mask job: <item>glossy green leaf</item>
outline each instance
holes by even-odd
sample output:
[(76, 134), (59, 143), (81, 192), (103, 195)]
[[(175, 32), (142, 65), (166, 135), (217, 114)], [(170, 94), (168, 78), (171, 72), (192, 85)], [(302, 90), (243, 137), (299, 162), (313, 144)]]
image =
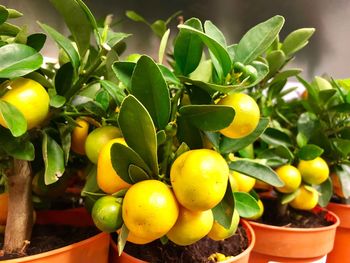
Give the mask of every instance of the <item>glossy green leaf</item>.
[(244, 174), (253, 177), (269, 184), (276, 187), (280, 187), (284, 186), (284, 183), (280, 180), (278, 176), (271, 168), (267, 166), (253, 161), (247, 160), (237, 160), (235, 161), (230, 163), (229, 166), (230, 169)]
[(8, 19), (9, 13), (8, 11), (4, 6), (0, 5), (0, 25), (2, 24)]
[(177, 85), (180, 85), (181, 83), (180, 81), (174, 73), (169, 69), (163, 65), (159, 64), (158, 65), (158, 66), (161, 71), (166, 82)]
[(323, 106), (327, 104), (337, 92), (337, 90), (335, 89), (328, 89), (326, 90), (321, 90), (318, 95), (319, 95), (319, 100), (321, 104), (322, 106), (323, 104)]
[(146, 108), (133, 95), (128, 95), (124, 100), (121, 106), (119, 115), (118, 120), (120, 128), (127, 144), (131, 148), (144, 160), (153, 173), (153, 174), (158, 175), (158, 168), (157, 145), (156, 131), (151, 117)]
[(130, 163), (129, 170), (129, 174), (130, 178), (133, 183), (136, 183), (141, 181), (150, 179), (150, 176), (141, 168), (135, 165), (131, 164)]
[(206, 34), (215, 40), (219, 43), (224, 47), (228, 46), (227, 45), (225, 37), (223, 34), (211, 21), (207, 20), (204, 24), (204, 30)]
[(99, 117), (103, 117), (106, 118), (107, 116), (107, 114), (105, 110), (101, 104), (96, 101), (93, 101), (91, 100), (84, 103), (81, 105), (79, 106), (81, 107), (85, 110), (91, 114), (95, 115)]
[(39, 83), (44, 87), (47, 89), (54, 89), (54, 87), (51, 81), (43, 75), (36, 71), (35, 71), (26, 75), (25, 78), (28, 78), (34, 80)]
[[(111, 159), (112, 165), (115, 170), (120, 177), (126, 182), (133, 184), (134, 182), (130, 175), (129, 170), (130, 165), (133, 165), (138, 167), (144, 171), (148, 171), (145, 173), (151, 174), (150, 170), (146, 164), (138, 154), (132, 149), (124, 145), (117, 143), (116, 143), (112, 145), (111, 150)], [(131, 168), (134, 169), (136, 168)]]
[(281, 68), (285, 63), (286, 61), (286, 57), (283, 51), (281, 50), (274, 50), (266, 56), (269, 66), (269, 72), (267, 78), (268, 79), (275, 75)]
[(318, 201), (318, 204), (322, 207), (326, 207), (330, 201), (333, 194), (333, 189), (332, 182), (330, 178), (326, 178), (328, 179), (325, 181), (320, 185), (316, 185), (314, 186), (316, 189), (320, 194)]
[(72, 129), (69, 125), (63, 124), (59, 123), (61, 124), (58, 124), (58, 129), (60, 136), (62, 148), (64, 155), (64, 159), (65, 165), (67, 165), (69, 158), (70, 151), (71, 145), (71, 135)]
[(213, 64), (219, 77), (223, 77), (227, 75), (231, 69), (231, 59), (226, 48), (227, 47), (224, 47), (217, 41), (208, 35), (192, 27), (185, 25), (179, 25), (180, 30), (193, 33), (200, 37), (203, 42), (208, 48), (217, 61), (218, 62)]
[(299, 133), (302, 133), (306, 140), (308, 141), (314, 133), (317, 128), (318, 126), (319, 128), (319, 124), (317, 116), (312, 113), (307, 112), (301, 114), (297, 122), (297, 125)]
[(20, 12), (14, 9), (8, 8), (7, 10), (9, 13), (9, 18), (13, 19), (18, 18), (23, 16), (24, 15)]
[(266, 77), (269, 72), (269, 68), (268, 65), (262, 62), (258, 61), (252, 61), (250, 65), (254, 67), (257, 71), (257, 77), (255, 81), (251, 83), (244, 83), (244, 88), (247, 88), (252, 87), (258, 84), (262, 80)]
[(166, 142), (166, 134), (164, 130), (159, 130), (161, 131), (158, 131), (156, 135), (157, 137), (157, 143), (158, 147)]
[[(174, 56), (177, 66), (183, 75), (187, 75), (192, 72), (196, 69), (201, 59), (203, 50), (203, 45), (201, 40), (199, 36), (191, 32), (183, 31), (181, 30), (177, 36), (175, 40), (174, 47)], [(196, 18), (191, 18), (184, 23), (184, 24), (196, 29), (201, 32), (203, 31), (201, 22)]]
[(221, 85), (210, 83), (205, 82), (197, 80), (194, 80), (186, 77), (180, 76), (179, 79), (184, 83), (189, 83), (193, 85), (201, 88), (206, 91), (210, 94), (216, 92), (214, 91), (218, 91), (226, 94), (231, 92), (235, 90), (244, 88), (243, 85), (239, 84), (240, 85)]
[(289, 203), (295, 199), (298, 193), (298, 190), (295, 190), (297, 191), (287, 194), (283, 194), (281, 198), (281, 204), (284, 205), (288, 204)]
[(133, 73), (136, 63), (132, 62), (126, 62), (116, 61), (112, 66), (112, 68), (116, 76), (126, 87), (129, 92), (130, 92), (131, 84), (131, 77)]
[(92, 193), (103, 192), (99, 189), (97, 181), (97, 166), (95, 165), (90, 164), (88, 167), (87, 172), (88, 170), (87, 174), (86, 181), (81, 193), (81, 196), (85, 197), (89, 195), (88, 193)]
[(323, 149), (316, 145), (312, 144), (307, 144), (300, 149), (297, 154), (300, 160), (312, 160), (316, 158), (317, 157), (321, 156), (324, 151)]
[(170, 116), (170, 97), (168, 88), (164, 78), (158, 66), (150, 57), (146, 56), (141, 56), (137, 63), (135, 68), (131, 80), (131, 94), (135, 96), (143, 105), (151, 116), (154, 124), (158, 129), (162, 129), (168, 124)]
[(198, 128), (197, 128), (189, 123), (189, 122), (186, 118), (182, 118), (180, 115), (177, 119), (178, 128), (177, 133), (177, 138), (180, 144), (181, 143), (185, 143), (191, 149), (198, 149), (202, 148), (202, 143), (201, 134)]
[(290, 137), (285, 133), (277, 129), (271, 128), (267, 128), (263, 134), (261, 135), (261, 139), (267, 143), (271, 145), (276, 146), (282, 145), (287, 147), (292, 145)]
[(106, 80), (100, 80), (101, 85), (103, 89), (105, 89), (108, 93), (113, 99), (117, 105), (120, 105), (125, 97), (126, 96), (123, 90), (117, 85), (113, 82)]
[(43, 61), (43, 57), (32, 48), (28, 46), (21, 44), (9, 44), (4, 46), (0, 47), (0, 78), (14, 78), (26, 75), (27, 74), (38, 69), (42, 65)]
[(23, 114), (14, 106), (6, 101), (2, 100), (0, 100), (0, 113), (2, 118), (6, 124), (10, 131), (14, 137), (18, 137), (24, 134), (27, 130), (27, 122)]
[(0, 35), (15, 37), (20, 31), (21, 29), (17, 26), (6, 22), (0, 25)]
[(66, 101), (66, 98), (62, 96), (56, 94), (52, 96), (50, 96), (50, 106), (54, 108), (59, 108), (63, 107)]
[(220, 224), (222, 226), (227, 229), (229, 229), (230, 228), (235, 207), (235, 201), (231, 187), (229, 183), (228, 182), (226, 191), (224, 197), (212, 210), (214, 216), (214, 220)]
[(78, 53), (73, 45), (70, 40), (57, 31), (53, 28), (47, 25), (39, 23), (39, 24), (44, 31), (64, 50), (70, 59), (71, 62), (74, 69), (77, 70), (80, 64), (80, 58)]
[(281, 16), (274, 16), (268, 20), (257, 25), (248, 31), (242, 38), (238, 44), (235, 57), (236, 61), (241, 62), (244, 64), (248, 64), (254, 60), (264, 52), (273, 42), (276, 38), (280, 31), (284, 23), (284, 18)]
[(281, 47), (281, 48), (287, 56), (291, 56), (292, 55), (301, 49), (308, 44), (308, 41), (315, 31), (315, 29), (313, 28), (301, 28), (290, 33), (285, 39)]
[(170, 29), (168, 29), (164, 34), (162, 37), (158, 53), (158, 63), (162, 64), (163, 63), (163, 59), (165, 54), (166, 48), (168, 41), (170, 33)]
[(252, 133), (247, 136), (243, 138), (237, 139), (233, 139), (225, 137), (223, 137), (221, 142), (220, 145), (220, 152), (224, 154), (235, 152), (239, 150), (244, 148), (252, 143), (265, 131), (269, 124), (269, 120), (266, 118), (262, 118), (259, 122), (258, 126), (256, 128)]
[[(120, 32), (113, 32), (112, 30), (108, 30), (106, 39), (106, 43), (107, 43), (109, 47), (113, 48), (114, 47), (130, 36), (132, 35)], [(101, 35), (103, 34), (103, 30), (105, 29), (99, 28), (99, 30), (98, 30)]]
[(290, 78), (288, 77), (292, 77), (296, 76), (302, 72), (302, 70), (300, 69), (289, 69), (284, 71), (283, 71), (276, 74), (272, 81), (271, 80), (270, 85), (274, 84), (281, 81)]
[(350, 164), (342, 164), (338, 166), (336, 166), (335, 172), (336, 174), (339, 178), (342, 188), (343, 193), (345, 198), (349, 198), (350, 196), (350, 175), (349, 177), (350, 171)]
[(249, 194), (244, 192), (234, 192), (235, 208), (241, 217), (244, 217), (248, 218), (254, 216), (258, 213), (259, 213), (260, 209), (256, 199)]
[(107, 111), (109, 107), (110, 97), (108, 92), (104, 89), (103, 89), (97, 93), (95, 99), (96, 102), (100, 104), (104, 111)]
[[(83, 57), (88, 49), (89, 49), (91, 32), (93, 27), (92, 22), (87, 15), (86, 11), (89, 9), (84, 5), (82, 1), (74, 0), (65, 1), (59, 0), (50, 0), (50, 1), (58, 11), (64, 19), (66, 24), (68, 27), (78, 48), (80, 56)], [(71, 63), (75, 66), (74, 62)]]
[(55, 87), (57, 94), (64, 96), (71, 88), (73, 84), (74, 78), (74, 69), (71, 62), (68, 62), (60, 67), (57, 71), (55, 77), (54, 76)]
[(348, 157), (346, 156), (350, 155), (350, 140), (346, 139), (333, 139), (332, 142), (335, 147), (341, 152), (344, 157)]
[(164, 35), (167, 29), (166, 26), (165, 21), (161, 20), (157, 20), (150, 25), (153, 32), (160, 38)]
[(235, 113), (234, 109), (232, 107), (219, 105), (188, 105), (180, 108), (179, 113), (185, 118), (193, 125), (198, 128), (204, 131), (214, 131), (222, 129), (228, 126), (233, 120)]
[(205, 82), (210, 82), (212, 74), (212, 64), (211, 60), (202, 60), (199, 64), (197, 68), (189, 75), (189, 78), (193, 80)]
[(236, 51), (238, 44), (232, 44), (231, 46), (230, 44), (227, 48), (227, 50), (229, 54), (232, 61), (235, 61), (235, 57)]
[(44, 45), (46, 41), (46, 35), (41, 33), (34, 33), (36, 34), (29, 35), (27, 39), (27, 45), (30, 46), (39, 52), (42, 48)]
[(53, 139), (45, 133), (43, 135), (42, 150), (43, 158), (45, 165), (45, 184), (48, 185), (52, 184), (58, 181), (59, 179), (63, 174), (65, 170), (64, 154), (62, 149), (58, 143)]
[(2, 127), (0, 127), (0, 141), (1, 149), (5, 151), (8, 155), (14, 158), (22, 160), (33, 161), (35, 156), (35, 150), (33, 144), (28, 140), (24, 140), (21, 138), (17, 138), (13, 137), (13, 136), (9, 130)]

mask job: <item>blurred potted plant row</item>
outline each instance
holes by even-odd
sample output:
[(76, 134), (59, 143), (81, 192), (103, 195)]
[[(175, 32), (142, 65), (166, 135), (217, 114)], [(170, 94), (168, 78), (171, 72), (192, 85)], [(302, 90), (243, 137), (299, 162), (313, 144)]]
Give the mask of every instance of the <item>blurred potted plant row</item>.
[[(328, 258), (328, 262), (350, 262), (346, 245), (349, 240), (350, 152), (350, 80), (333, 80), (329, 76), (316, 77), (309, 83), (300, 77), (301, 70), (287, 66), (299, 50), (305, 47), (315, 30), (311, 27), (294, 30), (282, 41), (279, 36), (284, 23), (284, 17), (275, 16), (249, 29), (236, 44), (227, 43), (225, 36), (211, 21), (201, 21), (197, 18), (181, 19), (176, 28), (170, 30), (170, 25), (179, 13), (166, 20), (149, 21), (131, 10), (125, 13), (131, 20), (144, 23), (159, 37), (158, 57), (154, 58), (143, 54), (126, 52), (126, 43), (131, 35), (116, 31), (111, 15), (98, 21), (82, 0), (50, 1), (62, 16), (70, 32), (68, 38), (45, 23), (39, 23), (44, 33), (29, 34), (26, 28), (13, 25), (11, 20), (23, 16), (19, 11), (0, 6), (0, 231), (0, 260), (7, 262), (206, 262), (314, 262)], [(59, 48), (57, 63), (44, 63), (40, 53), (47, 36), (55, 41)], [(285, 88), (289, 78), (296, 78), (305, 88), (305, 92), (293, 99), (284, 99), (297, 88)]]

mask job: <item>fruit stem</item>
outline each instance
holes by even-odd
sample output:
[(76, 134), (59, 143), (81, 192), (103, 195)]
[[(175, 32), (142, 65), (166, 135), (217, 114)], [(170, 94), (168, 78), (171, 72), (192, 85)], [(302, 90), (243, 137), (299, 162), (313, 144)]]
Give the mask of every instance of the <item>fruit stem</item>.
[(22, 255), (25, 254), (31, 235), (33, 224), (33, 217), (32, 194), (31, 190), (32, 174), (30, 165), (28, 161), (14, 159), (12, 165), (13, 165), (7, 173), (8, 179), (8, 183), (9, 197), (7, 222), (5, 230), (5, 237), (3, 251), (6, 254), (14, 253)]

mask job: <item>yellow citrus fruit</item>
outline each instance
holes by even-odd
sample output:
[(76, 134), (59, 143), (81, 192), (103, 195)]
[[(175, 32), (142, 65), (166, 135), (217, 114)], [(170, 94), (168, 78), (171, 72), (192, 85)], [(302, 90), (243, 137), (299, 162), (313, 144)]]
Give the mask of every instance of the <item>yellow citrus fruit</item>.
[(232, 218), (230, 228), (228, 229), (225, 228), (216, 221), (214, 221), (213, 225), (209, 233), (208, 232), (208, 237), (212, 239), (217, 241), (226, 239), (230, 237), (235, 234), (236, 231), (239, 223), (240, 218), (238, 213), (236, 209), (235, 208)]
[(309, 184), (320, 184), (324, 182), (328, 178), (329, 174), (329, 168), (326, 162), (320, 157), (308, 161), (302, 160), (301, 160), (298, 165), (298, 170), (300, 171), (302, 178), (303, 181)]
[(227, 187), (229, 171), (228, 165), (223, 157), (218, 153), (212, 150), (204, 149), (199, 149), (186, 152), (178, 157), (174, 162), (171, 168), (170, 175), (171, 183), (176, 197), (180, 204), (189, 210), (198, 211), (204, 211), (212, 208), (220, 202), (224, 196)]
[(157, 180), (145, 180), (132, 185), (128, 190), (124, 198), (122, 206), (122, 213), (124, 222), (129, 230), (142, 239), (147, 239), (147, 240), (160, 238), (168, 232), (173, 226), (178, 218), (179, 210), (177, 202), (173, 193), (167, 185)]
[(260, 111), (258, 106), (254, 99), (247, 95), (243, 93), (235, 93), (226, 96), (218, 102), (218, 105), (224, 105), (233, 107), (235, 111), (234, 119), (230, 125), (219, 132), (227, 137), (231, 138), (235, 138), (235, 139), (244, 137), (248, 135), (255, 130), (259, 122), (260, 116)]
[(207, 235), (211, 229), (214, 221), (213, 214), (211, 210), (201, 211), (192, 211), (187, 209), (181, 206), (180, 208), (179, 216), (174, 226), (170, 230), (167, 234), (167, 237), (173, 242), (178, 245), (184, 246), (192, 244), (196, 242)]
[(234, 171), (233, 170), (232, 175), (236, 182), (238, 186), (238, 190), (237, 191), (243, 192), (247, 192), (251, 191), (255, 184), (256, 180), (256, 179), (238, 172)]
[(6, 192), (0, 194), (0, 225), (4, 225), (6, 224), (8, 209), (8, 193)]
[(116, 127), (112, 126), (105, 126), (94, 129), (87, 137), (85, 143), (85, 148), (86, 154), (90, 161), (93, 163), (97, 164), (99, 154), (103, 146), (109, 142), (110, 140), (115, 138), (122, 137), (122, 134), (120, 129)]
[(73, 130), (71, 136), (71, 147), (72, 151), (78, 154), (85, 155), (85, 144), (88, 134), (89, 127), (89, 123), (85, 120), (80, 118), (76, 120), (77, 125)]
[(295, 167), (291, 165), (284, 165), (279, 167), (275, 170), (280, 179), (284, 182), (284, 186), (282, 187), (276, 187), (277, 190), (282, 193), (291, 193), (297, 190), (299, 187), (301, 183), (301, 175), (298, 169)]
[(252, 220), (256, 220), (258, 219), (263, 215), (264, 211), (264, 206), (261, 200), (260, 199), (257, 201), (259, 208), (259, 212), (255, 215), (251, 217), (246, 218)]
[(289, 203), (293, 208), (303, 210), (310, 210), (314, 208), (317, 204), (318, 202), (319, 194), (316, 189), (312, 188), (314, 187), (302, 185), (297, 191), (298, 191), (296, 197)]
[(345, 198), (342, 188), (342, 187), (341, 183), (337, 174), (333, 173), (332, 175), (331, 173), (331, 178), (333, 186), (333, 190), (336, 195), (342, 198)]
[[(48, 114), (49, 110), (49, 105), (50, 99), (48, 94), (44, 87), (39, 83), (33, 80), (23, 78), (19, 78), (14, 80), (7, 83), (6, 87), (8, 90), (2, 97), (1, 99), (11, 104), (17, 108), (23, 115), (27, 122), (27, 128), (28, 130), (40, 125), (46, 118)], [(5, 121), (0, 113), (0, 123), (3, 127), (7, 128)]]
[(127, 241), (132, 243), (141, 245), (149, 243), (155, 240), (157, 238), (141, 238), (134, 233), (130, 231), (127, 238)]
[(106, 193), (111, 194), (115, 193), (122, 189), (130, 187), (130, 185), (121, 178), (119, 176), (114, 169), (112, 165), (111, 158), (111, 148), (113, 144), (118, 143), (126, 145), (124, 138), (117, 138), (111, 140), (105, 145), (102, 148), (99, 155), (97, 165), (97, 182), (100, 189)]
[(236, 192), (239, 191), (238, 188), (238, 184), (232, 173), (234, 172), (230, 171), (229, 176), (229, 181), (232, 191), (232, 192)]

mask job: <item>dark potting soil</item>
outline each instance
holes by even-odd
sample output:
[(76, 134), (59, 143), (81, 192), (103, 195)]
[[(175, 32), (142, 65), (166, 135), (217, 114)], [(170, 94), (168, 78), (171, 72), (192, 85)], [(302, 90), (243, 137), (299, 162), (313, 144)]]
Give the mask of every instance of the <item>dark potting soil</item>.
[[(191, 263), (195, 262), (200, 263), (208, 263), (214, 261), (208, 260), (208, 257), (216, 252), (221, 253), (227, 256), (235, 256), (243, 252), (248, 246), (248, 240), (246, 232), (242, 226), (239, 226), (235, 235), (223, 241), (214, 241), (209, 238), (204, 238), (194, 244), (187, 246), (179, 246), (170, 241), (169, 241), (164, 246), (159, 240), (143, 245), (136, 245), (127, 241), (124, 251), (133, 256), (148, 262), (157, 263)], [(113, 239), (117, 242), (117, 236), (114, 234)]]
[(281, 216), (278, 211), (278, 201), (274, 199), (262, 199), (264, 206), (264, 213), (262, 217), (258, 222), (271, 225), (277, 226), (281, 226), (293, 228), (314, 228), (332, 225), (334, 223), (327, 220), (325, 216), (327, 211), (322, 211), (315, 213), (308, 211), (296, 210), (289, 206), (285, 214)]
[[(89, 227), (75, 227), (64, 225), (35, 225), (33, 229), (32, 239), (27, 249), (27, 255), (33, 255), (49, 251), (55, 249), (63, 247), (86, 239), (95, 235), (100, 232), (93, 226)], [(8, 255), (0, 256), (0, 261), (2, 260), (20, 257), (24, 255), (13, 254)], [(4, 235), (0, 235), (0, 248), (2, 248), (4, 240)]]

